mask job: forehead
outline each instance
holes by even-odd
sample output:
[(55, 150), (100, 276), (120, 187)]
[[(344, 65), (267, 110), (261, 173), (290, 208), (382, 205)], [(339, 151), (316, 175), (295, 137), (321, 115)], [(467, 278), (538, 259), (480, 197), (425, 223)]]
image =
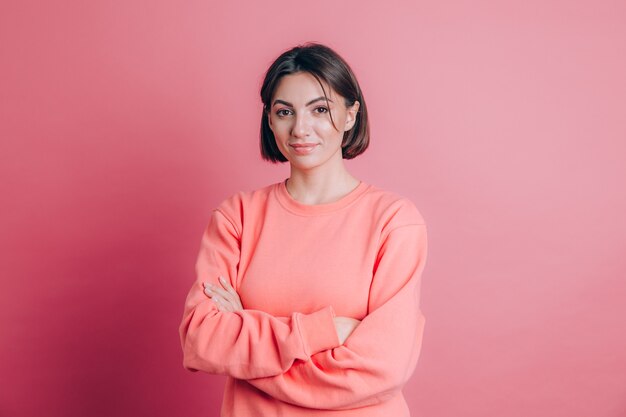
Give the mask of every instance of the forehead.
[[(324, 96), (324, 90), (329, 99), (334, 100), (337, 96), (336, 92), (329, 87), (329, 85), (322, 80), (318, 81), (313, 75), (307, 72), (298, 72), (298, 73), (286, 75), (281, 77), (275, 90), (272, 100), (277, 99), (283, 99), (295, 103), (300, 101), (305, 102), (311, 99)], [(320, 81), (324, 89), (320, 86)]]

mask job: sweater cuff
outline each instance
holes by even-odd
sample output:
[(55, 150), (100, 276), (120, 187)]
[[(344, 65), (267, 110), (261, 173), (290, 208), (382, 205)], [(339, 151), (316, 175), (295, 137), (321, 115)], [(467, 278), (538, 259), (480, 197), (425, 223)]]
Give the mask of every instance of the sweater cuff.
[(331, 305), (310, 314), (299, 314), (299, 324), (300, 334), (302, 338), (305, 352), (309, 357), (314, 354), (325, 350), (340, 346), (340, 342), (338, 337), (333, 318), (336, 316), (333, 308)]

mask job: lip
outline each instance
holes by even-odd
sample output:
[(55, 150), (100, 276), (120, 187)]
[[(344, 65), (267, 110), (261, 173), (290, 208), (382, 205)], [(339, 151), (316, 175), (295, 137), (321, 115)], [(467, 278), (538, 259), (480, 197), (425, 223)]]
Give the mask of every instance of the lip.
[(290, 144), (296, 154), (303, 155), (311, 153), (315, 148), (318, 144), (314, 143), (293, 143), (295, 144)]

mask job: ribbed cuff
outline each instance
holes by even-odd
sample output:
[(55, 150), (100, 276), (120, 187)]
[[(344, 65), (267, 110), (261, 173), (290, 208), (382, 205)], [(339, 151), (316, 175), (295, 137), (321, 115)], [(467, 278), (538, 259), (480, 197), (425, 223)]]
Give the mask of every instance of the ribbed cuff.
[(338, 337), (333, 319), (336, 315), (332, 306), (328, 306), (311, 314), (298, 314), (299, 327), (305, 351), (308, 356), (329, 349), (340, 346), (340, 342)]

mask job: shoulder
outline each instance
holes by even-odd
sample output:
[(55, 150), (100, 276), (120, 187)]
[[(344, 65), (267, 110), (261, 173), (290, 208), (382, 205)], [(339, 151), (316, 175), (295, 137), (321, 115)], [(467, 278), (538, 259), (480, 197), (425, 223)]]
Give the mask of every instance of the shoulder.
[(270, 195), (273, 191), (277, 184), (272, 184), (253, 190), (239, 191), (232, 194), (223, 200), (212, 210), (221, 214), (234, 224), (239, 229), (245, 211), (253, 211), (266, 203)]
[(413, 225), (426, 225), (424, 217), (412, 199), (398, 193), (380, 188), (374, 185), (370, 185), (368, 191), (364, 197), (364, 202), (378, 221), (382, 223), (383, 229), (389, 231), (398, 227)]

